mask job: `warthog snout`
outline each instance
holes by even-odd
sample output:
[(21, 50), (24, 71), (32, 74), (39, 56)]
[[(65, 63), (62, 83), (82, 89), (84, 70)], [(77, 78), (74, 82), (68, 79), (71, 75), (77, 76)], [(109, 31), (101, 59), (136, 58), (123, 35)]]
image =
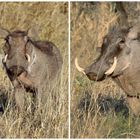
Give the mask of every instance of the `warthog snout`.
[(9, 68), (10, 73), (13, 75), (18, 76), (25, 71), (23, 67), (21, 66), (13, 66)]
[(90, 72), (86, 74), (89, 79), (95, 81), (102, 81), (104, 78), (104, 74), (103, 76), (101, 75), (102, 76), (95, 74), (97, 73)]

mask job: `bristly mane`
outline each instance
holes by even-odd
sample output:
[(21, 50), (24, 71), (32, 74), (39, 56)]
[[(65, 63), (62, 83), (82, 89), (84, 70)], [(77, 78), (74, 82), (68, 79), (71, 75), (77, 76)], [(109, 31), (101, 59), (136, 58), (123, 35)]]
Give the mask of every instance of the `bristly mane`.
[(44, 53), (48, 54), (49, 55), (53, 55), (53, 47), (55, 46), (52, 42), (46, 41), (34, 41), (33, 43), (35, 47), (36, 47), (42, 51)]
[(22, 36), (27, 36), (27, 32), (19, 30), (15, 30), (17, 31), (14, 31), (7, 36), (17, 37)]

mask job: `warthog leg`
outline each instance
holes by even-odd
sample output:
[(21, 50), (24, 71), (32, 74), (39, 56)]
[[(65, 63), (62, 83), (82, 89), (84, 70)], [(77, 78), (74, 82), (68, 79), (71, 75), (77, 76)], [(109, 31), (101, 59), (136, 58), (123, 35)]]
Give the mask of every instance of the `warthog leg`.
[(16, 104), (19, 110), (22, 111), (24, 110), (24, 106), (25, 104), (24, 103), (25, 101), (24, 97), (24, 93), (25, 91), (21, 88), (17, 88), (15, 91), (15, 96)]

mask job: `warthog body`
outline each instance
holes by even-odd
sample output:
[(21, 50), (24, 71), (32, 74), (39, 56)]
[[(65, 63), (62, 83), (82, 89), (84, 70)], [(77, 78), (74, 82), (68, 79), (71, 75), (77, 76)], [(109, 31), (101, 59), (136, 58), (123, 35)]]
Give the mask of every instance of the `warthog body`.
[(127, 96), (127, 100), (129, 105), (132, 110), (136, 115), (140, 114), (140, 98), (139, 100), (140, 94), (140, 35), (140, 26), (138, 25), (133, 26), (133, 27), (124, 29), (116, 28), (111, 29), (109, 33), (104, 37), (103, 42), (101, 49), (101, 53), (99, 57), (91, 65), (84, 69), (79, 66), (76, 59), (76, 65), (77, 69), (85, 74), (91, 80), (97, 81), (101, 81), (105, 79), (107, 76), (112, 78), (125, 92)]
[(58, 49), (52, 42), (46, 41), (32, 41), (32, 40), (29, 35), (28, 37), (28, 32), (20, 31), (15, 31), (10, 33), (10, 32), (3, 29), (0, 30), (0, 35), (6, 40), (5, 44), (3, 48), (5, 56), (3, 60), (3, 64), (7, 74), (13, 85), (15, 90), (15, 94), (16, 102), (21, 109), (23, 108), (24, 104), (24, 92), (22, 95), (23, 89), (33, 91), (37, 91), (39, 97), (44, 99), (44, 95), (43, 95), (47, 88), (53, 86), (53, 84), (57, 78), (58, 75), (61, 69), (62, 63), (62, 58)]

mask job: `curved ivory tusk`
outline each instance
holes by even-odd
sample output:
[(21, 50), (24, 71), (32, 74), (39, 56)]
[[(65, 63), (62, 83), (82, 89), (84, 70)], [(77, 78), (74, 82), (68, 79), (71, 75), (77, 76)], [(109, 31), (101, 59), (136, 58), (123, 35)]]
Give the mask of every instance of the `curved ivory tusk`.
[(31, 60), (29, 54), (26, 54), (26, 56), (29, 63)]
[(6, 54), (3, 60), (4, 63), (6, 63), (8, 55), (9, 54)]
[(116, 67), (117, 63), (117, 59), (118, 58), (114, 57), (114, 62), (110, 68), (104, 73), (107, 75), (109, 75), (113, 73)]
[(76, 57), (75, 60), (75, 65), (78, 71), (83, 73), (84, 74), (85, 74), (84, 69), (80, 67), (78, 63), (78, 59)]
[(131, 63), (130, 62), (126, 64), (124, 68), (123, 66), (122, 72), (123, 71), (128, 68)]

